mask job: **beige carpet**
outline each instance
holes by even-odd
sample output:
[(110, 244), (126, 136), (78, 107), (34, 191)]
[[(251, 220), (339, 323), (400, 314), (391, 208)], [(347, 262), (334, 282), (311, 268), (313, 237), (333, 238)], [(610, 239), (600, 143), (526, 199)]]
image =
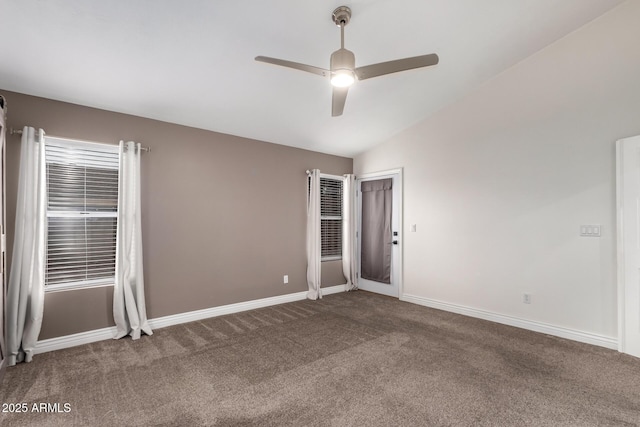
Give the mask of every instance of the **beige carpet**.
[[(302, 301), (160, 329), (136, 342), (127, 339), (101, 342), (35, 356), (34, 362), (9, 368), (1, 388), (1, 404), (27, 403), (28, 413), (0, 413), (1, 426), (181, 426), (202, 425), (235, 426), (618, 426), (640, 425), (640, 360), (617, 352), (427, 308), (361, 291), (328, 296), (320, 301)], [(60, 403), (59, 410), (70, 412), (45, 413), (31, 412), (33, 403)]]

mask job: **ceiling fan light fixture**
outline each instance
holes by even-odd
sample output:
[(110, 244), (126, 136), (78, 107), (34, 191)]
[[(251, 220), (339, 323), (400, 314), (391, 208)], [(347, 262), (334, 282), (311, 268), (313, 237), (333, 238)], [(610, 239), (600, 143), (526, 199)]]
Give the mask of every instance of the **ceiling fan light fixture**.
[(351, 9), (346, 6), (340, 6), (333, 11), (332, 20), (340, 29), (340, 48), (332, 53), (330, 59), (330, 68), (326, 69), (281, 59), (262, 56), (257, 56), (254, 60), (299, 70), (329, 78), (332, 86), (332, 117), (342, 116), (349, 89), (355, 82), (389, 74), (436, 65), (439, 61), (438, 55), (434, 54), (422, 55), (356, 67), (354, 53), (344, 48), (344, 31), (351, 18)]
[(331, 80), (331, 84), (335, 87), (341, 87), (339, 88), (350, 87), (355, 81), (355, 76), (353, 71), (348, 69), (339, 69), (341, 70), (336, 70), (332, 72)]

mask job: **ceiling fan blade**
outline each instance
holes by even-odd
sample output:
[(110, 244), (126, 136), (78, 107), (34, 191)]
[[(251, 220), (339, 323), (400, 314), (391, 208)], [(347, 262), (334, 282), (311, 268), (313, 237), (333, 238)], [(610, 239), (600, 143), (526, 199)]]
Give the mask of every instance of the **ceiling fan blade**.
[(354, 70), (355, 73), (359, 80), (361, 80), (402, 71), (434, 65), (438, 64), (439, 60), (437, 54), (427, 54), (429, 55), (424, 55), (385, 62), (359, 67)]
[(348, 91), (348, 87), (333, 87), (332, 104), (332, 117), (334, 117), (342, 115), (344, 108)]
[(329, 76), (330, 72), (327, 70), (321, 68), (308, 65), (285, 60), (274, 58), (262, 56), (258, 56), (254, 58), (256, 61), (268, 63), (281, 66), (295, 69), (319, 75), (325, 77)]

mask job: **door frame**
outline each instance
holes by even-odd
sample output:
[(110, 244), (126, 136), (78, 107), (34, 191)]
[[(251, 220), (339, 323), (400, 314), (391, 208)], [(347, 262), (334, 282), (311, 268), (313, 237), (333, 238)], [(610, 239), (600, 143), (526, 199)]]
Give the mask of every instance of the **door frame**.
[[(640, 228), (636, 218), (640, 213), (640, 209), (637, 202), (640, 198), (640, 144), (640, 136), (637, 136), (616, 141), (616, 201), (617, 247), (618, 335), (618, 351), (640, 357), (640, 331), (636, 325), (636, 337), (632, 338), (631, 326), (640, 319), (640, 273), (631, 263), (638, 250), (632, 250), (640, 245)], [(628, 277), (627, 270), (634, 271), (637, 276), (635, 282)], [(631, 141), (639, 144), (635, 147), (629, 145)], [(631, 304), (634, 299), (637, 305)]]
[(2, 101), (0, 107), (0, 211), (0, 383), (2, 382), (6, 369), (7, 356), (6, 329), (6, 281), (7, 277), (6, 266), (6, 188), (6, 138), (7, 134), (6, 121), (6, 115), (7, 109), (6, 98), (0, 95)]
[[(397, 203), (398, 229), (398, 236), (399, 244), (394, 246), (396, 250), (396, 261), (392, 263), (391, 270), (392, 278), (396, 277), (398, 292), (397, 299), (401, 299), (403, 295), (403, 255), (404, 239), (403, 216), (403, 168), (396, 168), (394, 169), (356, 175), (354, 190), (356, 194), (357, 215), (356, 249), (356, 268), (358, 283), (360, 280), (361, 255), (360, 244), (361, 220), (361, 199), (358, 195), (360, 191), (360, 184), (361, 180), (368, 180), (388, 178), (395, 178), (393, 186), (398, 189), (394, 194), (393, 204)], [(392, 297), (396, 298), (393, 294)]]

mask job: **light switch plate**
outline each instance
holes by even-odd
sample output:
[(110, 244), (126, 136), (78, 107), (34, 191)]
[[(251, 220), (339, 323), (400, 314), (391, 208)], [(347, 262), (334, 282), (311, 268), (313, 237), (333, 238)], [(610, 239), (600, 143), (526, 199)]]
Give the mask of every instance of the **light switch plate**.
[(585, 237), (600, 237), (601, 235), (601, 225), (595, 224), (591, 224), (593, 225), (581, 225), (580, 228), (580, 236)]

